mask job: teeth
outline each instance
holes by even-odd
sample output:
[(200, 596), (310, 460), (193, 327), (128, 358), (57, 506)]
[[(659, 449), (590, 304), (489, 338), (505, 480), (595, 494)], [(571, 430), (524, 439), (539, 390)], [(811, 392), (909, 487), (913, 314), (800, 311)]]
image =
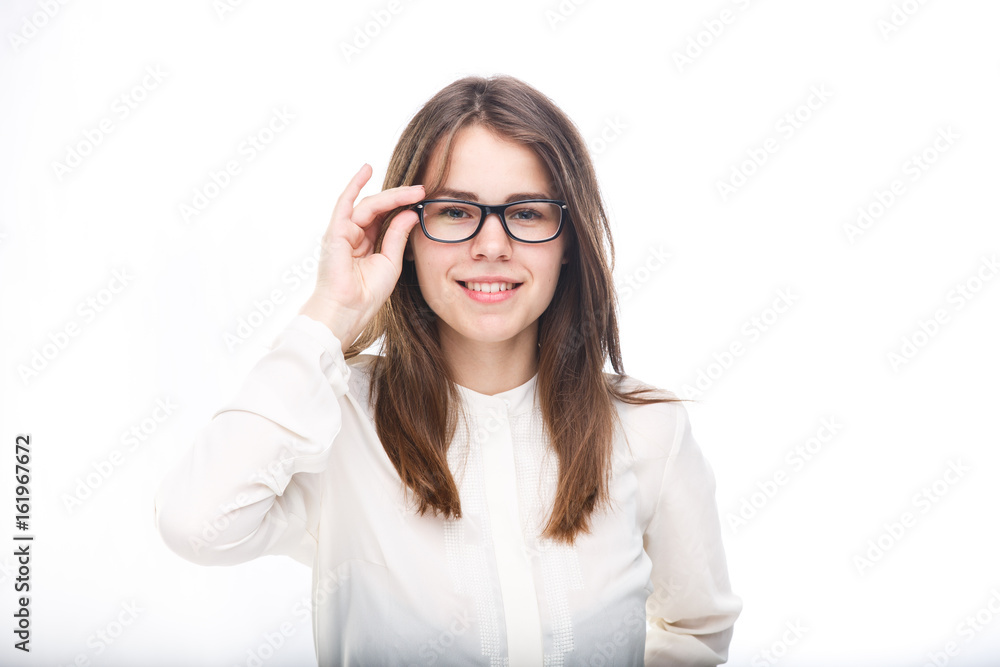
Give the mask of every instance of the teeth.
[(467, 288), (473, 291), (488, 293), (493, 293), (502, 291), (506, 291), (514, 289), (514, 283), (481, 283), (467, 282), (464, 283)]

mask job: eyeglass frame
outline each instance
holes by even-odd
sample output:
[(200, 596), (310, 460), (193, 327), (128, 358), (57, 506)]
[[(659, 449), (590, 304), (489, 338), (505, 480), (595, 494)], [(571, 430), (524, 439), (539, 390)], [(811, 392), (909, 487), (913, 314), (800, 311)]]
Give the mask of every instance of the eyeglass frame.
[[(451, 244), (466, 242), (476, 237), (482, 229), (488, 216), (496, 213), (507, 236), (514, 241), (531, 244), (545, 243), (556, 239), (562, 232), (568, 211), (568, 206), (565, 201), (552, 199), (529, 199), (496, 205), (486, 205), (470, 201), (446, 198), (421, 200), (410, 207), (418, 213), (420, 225), (425, 236), (432, 241)], [(470, 205), (479, 208), (481, 212), (480, 220), (474, 232), (465, 238), (457, 240), (446, 240), (431, 236), (427, 230), (424, 221), (424, 206), (429, 203), (446, 203), (444, 202)], [(550, 203), (559, 205), (560, 219), (556, 232), (551, 237), (540, 240), (526, 240), (516, 237), (509, 228), (505, 216), (505, 212), (508, 207), (527, 203)]]

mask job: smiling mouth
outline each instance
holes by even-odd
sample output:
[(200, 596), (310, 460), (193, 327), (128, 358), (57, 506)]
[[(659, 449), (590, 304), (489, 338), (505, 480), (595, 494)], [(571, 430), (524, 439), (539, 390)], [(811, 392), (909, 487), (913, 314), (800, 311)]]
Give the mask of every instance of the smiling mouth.
[(494, 293), (498, 292), (511, 291), (519, 287), (523, 283), (485, 282), (472, 282), (458, 281), (462, 286), (471, 291), (487, 293)]

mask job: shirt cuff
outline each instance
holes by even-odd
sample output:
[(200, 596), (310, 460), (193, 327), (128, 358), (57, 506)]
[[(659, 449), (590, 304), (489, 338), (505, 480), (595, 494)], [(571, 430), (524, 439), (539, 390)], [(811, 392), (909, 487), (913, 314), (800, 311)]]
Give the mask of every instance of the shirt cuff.
[(307, 338), (312, 342), (320, 345), (323, 349), (320, 359), (321, 367), (323, 373), (330, 383), (338, 397), (345, 395), (348, 391), (348, 382), (351, 372), (343, 353), (341, 342), (326, 325), (304, 314), (298, 314), (274, 340), (270, 349), (277, 347), (286, 340), (301, 337)]

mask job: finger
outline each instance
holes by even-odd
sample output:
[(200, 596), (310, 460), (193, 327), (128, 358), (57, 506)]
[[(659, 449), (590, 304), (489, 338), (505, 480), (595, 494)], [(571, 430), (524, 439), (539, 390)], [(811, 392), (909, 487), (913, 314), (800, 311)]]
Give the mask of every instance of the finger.
[(403, 186), (387, 190), (364, 198), (354, 209), (351, 219), (357, 225), (367, 227), (382, 214), (398, 207), (411, 205), (424, 198), (424, 189), (422, 185), (414, 186)]
[(355, 225), (345, 225), (340, 228), (340, 236), (346, 240), (353, 249), (359, 249), (366, 239), (366, 235), (365, 230)]
[(349, 183), (336, 202), (331, 220), (331, 227), (333, 220), (350, 218), (354, 207), (354, 203), (360, 193), (362, 188), (371, 176), (372, 172), (371, 166), (365, 163), (358, 172), (354, 175)]
[(419, 222), (419, 217), (415, 211), (402, 211), (392, 221), (382, 240), (381, 253), (389, 259), (397, 270), (401, 270), (403, 255), (410, 233)]

